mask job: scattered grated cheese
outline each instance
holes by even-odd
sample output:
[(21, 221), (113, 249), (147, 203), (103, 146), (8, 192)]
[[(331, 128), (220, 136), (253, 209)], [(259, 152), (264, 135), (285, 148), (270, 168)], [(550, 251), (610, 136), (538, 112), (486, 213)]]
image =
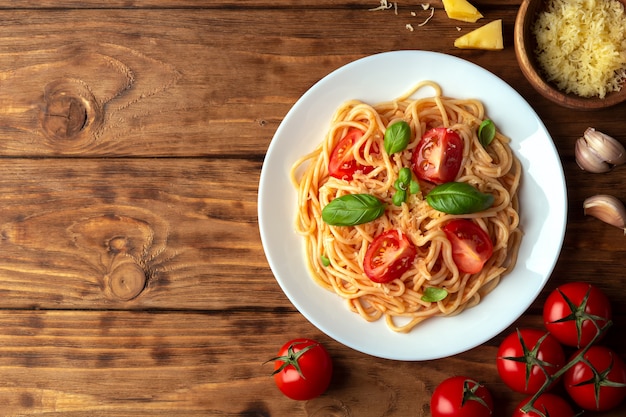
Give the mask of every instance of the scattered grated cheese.
[(568, 93), (573, 93), (582, 97), (596, 96), (603, 98), (608, 92), (619, 91), (626, 78), (626, 19), (623, 5), (617, 0), (552, 0), (547, 3), (546, 10), (540, 14), (532, 29), (538, 44), (536, 52), (538, 62), (545, 72), (548, 79), (556, 84), (558, 88)]
[(397, 1), (396, 3), (392, 2), (388, 2), (387, 0), (380, 0), (380, 4), (379, 6), (375, 8), (369, 9), (369, 11), (373, 11), (388, 10), (392, 8), (393, 7), (396, 15), (398, 14), (397, 9)]
[(430, 14), (426, 19), (426, 20), (419, 24), (417, 25), (420, 27), (426, 25), (434, 15), (435, 10), (434, 7), (431, 7), (430, 10)]
[(406, 30), (407, 29), (412, 32), (414, 31), (414, 29), (412, 25), (410, 24), (406, 24), (405, 28), (406, 26)]

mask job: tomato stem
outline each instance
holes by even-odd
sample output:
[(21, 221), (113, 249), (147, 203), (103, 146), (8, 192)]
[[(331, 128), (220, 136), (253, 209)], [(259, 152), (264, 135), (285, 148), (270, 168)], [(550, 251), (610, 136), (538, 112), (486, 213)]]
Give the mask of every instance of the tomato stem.
[(271, 374), (274, 375), (282, 371), (288, 366), (292, 366), (296, 369), (298, 373), (301, 378), (306, 379), (302, 372), (300, 368), (299, 361), (300, 357), (309, 350), (319, 345), (318, 343), (312, 344), (303, 348), (297, 352), (294, 352), (294, 346), (298, 344), (307, 343), (303, 341), (301, 342), (295, 342), (290, 345), (287, 350), (287, 355), (274, 357), (264, 362), (264, 364), (270, 362), (281, 361), (284, 363)]

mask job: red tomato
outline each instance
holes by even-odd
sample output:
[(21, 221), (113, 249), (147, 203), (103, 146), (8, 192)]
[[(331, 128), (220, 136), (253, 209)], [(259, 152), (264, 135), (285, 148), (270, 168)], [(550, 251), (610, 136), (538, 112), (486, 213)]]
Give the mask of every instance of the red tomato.
[[(363, 136), (364, 132), (356, 128), (350, 128), (347, 133), (334, 148), (330, 156), (329, 167), (329, 175), (333, 177), (341, 179), (352, 180), (354, 173), (360, 171), (366, 174), (374, 169), (372, 166), (364, 166), (358, 163), (354, 157), (353, 148), (358, 141)], [(360, 149), (361, 157), (364, 150)]]
[(278, 352), (278, 356), (268, 361), (274, 361), (274, 380), (278, 388), (288, 397), (295, 400), (308, 400), (316, 397), (325, 392), (330, 383), (332, 375), (332, 360), (326, 349), (319, 343), (310, 339), (301, 338), (292, 340), (284, 344)]
[(513, 390), (527, 394), (535, 394), (547, 380), (546, 375), (552, 375), (565, 365), (566, 361), (563, 349), (556, 339), (547, 332), (535, 329), (519, 329), (506, 337), (501, 344), (497, 353), (497, 370), (502, 380)]
[(455, 263), (460, 271), (468, 273), (477, 273), (481, 271), (486, 261), (490, 258), (493, 253), (493, 244), (488, 234), (479, 226), (471, 221), (466, 219), (455, 219), (446, 224), (443, 229), (452, 246), (452, 256)]
[[(592, 345), (583, 356), (584, 358), (566, 371), (563, 379), (566, 390), (575, 403), (585, 410), (606, 411), (614, 408), (621, 403), (626, 396), (626, 366), (623, 360), (612, 350), (604, 346)], [(579, 350), (573, 357), (582, 352)]]
[(609, 299), (600, 289), (587, 283), (579, 282), (572, 282), (560, 286), (550, 293), (544, 304), (543, 317), (545, 325), (548, 331), (563, 344), (576, 347), (583, 347), (588, 345), (601, 328), (612, 318), (612, 311)]
[(431, 398), (430, 408), (432, 417), (488, 417), (493, 415), (493, 400), (490, 391), (483, 385), (470, 378), (462, 376), (456, 376), (447, 379), (440, 383), (436, 388)]
[(572, 417), (576, 416), (575, 412), (566, 400), (556, 395), (549, 393), (544, 393), (539, 396), (532, 406), (539, 412), (537, 412), (530, 410), (527, 412), (522, 411), (522, 407), (529, 403), (532, 398), (531, 396), (523, 400), (518, 406), (513, 414), (513, 417), (542, 417), (546, 416), (553, 417)]
[(391, 281), (399, 277), (410, 268), (415, 258), (417, 251), (406, 235), (397, 230), (390, 230), (379, 235), (369, 246), (366, 252), (364, 260), (364, 272), (373, 282), (384, 283)]
[(413, 153), (412, 160), (413, 171), (418, 178), (438, 184), (449, 182), (454, 180), (457, 176), (461, 166), (463, 155), (463, 142), (458, 133), (448, 128), (440, 127), (431, 129), (424, 134)]

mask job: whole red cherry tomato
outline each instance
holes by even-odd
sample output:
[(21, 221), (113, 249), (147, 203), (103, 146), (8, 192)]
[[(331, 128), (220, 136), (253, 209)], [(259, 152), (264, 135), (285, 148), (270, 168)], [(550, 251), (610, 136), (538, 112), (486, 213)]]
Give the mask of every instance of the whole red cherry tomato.
[(515, 417), (543, 417), (547, 416), (552, 417), (574, 417), (576, 414), (572, 408), (566, 400), (554, 394), (548, 393), (544, 393), (539, 396), (533, 404), (534, 409), (538, 411), (537, 412), (530, 410), (526, 412), (522, 411), (522, 408), (528, 404), (533, 397), (529, 397), (520, 402), (512, 416)]
[(415, 175), (419, 178), (436, 184), (440, 184), (452, 181), (457, 177), (460, 169), (463, 157), (463, 141), (457, 132), (448, 128), (443, 127), (439, 127), (428, 130), (421, 138), (412, 156), (412, 165)]
[(485, 386), (470, 378), (463, 376), (455, 376), (442, 381), (436, 388), (431, 398), (430, 408), (432, 417), (487, 417), (492, 416), (494, 407), (491, 393)]
[(547, 380), (547, 375), (552, 375), (565, 365), (565, 355), (563, 349), (556, 339), (547, 332), (536, 329), (519, 329), (506, 337), (501, 344), (497, 353), (496, 365), (499, 375), (505, 384), (515, 391), (527, 394), (535, 394)]
[[(607, 324), (612, 318), (612, 311), (609, 299), (600, 289), (590, 284), (581, 282), (571, 282), (560, 286), (550, 293), (544, 304), (543, 317), (546, 328), (552, 335), (564, 345), (576, 347), (583, 347), (588, 345), (601, 328)], [(596, 341), (601, 340), (603, 333)]]
[(332, 375), (332, 360), (326, 349), (319, 343), (311, 339), (299, 338), (285, 343), (278, 352), (278, 356), (269, 360), (275, 362), (273, 376), (277, 387), (288, 397), (295, 400), (308, 400), (316, 397), (325, 392), (330, 383)]
[[(363, 135), (364, 132), (356, 128), (350, 128), (344, 136), (333, 149), (330, 156), (329, 165), (329, 175), (333, 177), (341, 179), (352, 180), (354, 173), (360, 171), (366, 174), (374, 169), (372, 166), (366, 166), (359, 164), (355, 158), (353, 149), (355, 145)], [(362, 146), (359, 150), (361, 156), (363, 156), (363, 149)]]
[(364, 272), (373, 282), (384, 283), (391, 281), (399, 277), (410, 268), (415, 258), (417, 251), (406, 235), (396, 230), (390, 230), (376, 237), (373, 242), (369, 245), (364, 258)]
[[(606, 411), (614, 408), (621, 403), (626, 396), (626, 365), (619, 355), (609, 348), (598, 345), (593, 345), (583, 355), (584, 359), (579, 361), (566, 371), (563, 379), (566, 390), (575, 403), (583, 409), (597, 411)], [(579, 354), (582, 350), (578, 350), (573, 357)]]

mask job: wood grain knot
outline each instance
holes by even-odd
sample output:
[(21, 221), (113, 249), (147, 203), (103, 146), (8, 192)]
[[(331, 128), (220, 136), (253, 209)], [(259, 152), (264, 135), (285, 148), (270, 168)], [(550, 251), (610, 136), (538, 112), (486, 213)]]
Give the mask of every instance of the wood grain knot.
[(41, 126), (46, 136), (58, 145), (71, 148), (84, 146), (93, 140), (92, 132), (102, 119), (102, 112), (95, 98), (87, 86), (79, 80), (73, 79), (58, 79), (46, 85), (44, 93), (44, 104), (40, 116)]
[(137, 297), (145, 288), (147, 280), (144, 270), (131, 257), (122, 257), (120, 261), (114, 268), (108, 276), (108, 288), (115, 297), (121, 300), (128, 301)]

